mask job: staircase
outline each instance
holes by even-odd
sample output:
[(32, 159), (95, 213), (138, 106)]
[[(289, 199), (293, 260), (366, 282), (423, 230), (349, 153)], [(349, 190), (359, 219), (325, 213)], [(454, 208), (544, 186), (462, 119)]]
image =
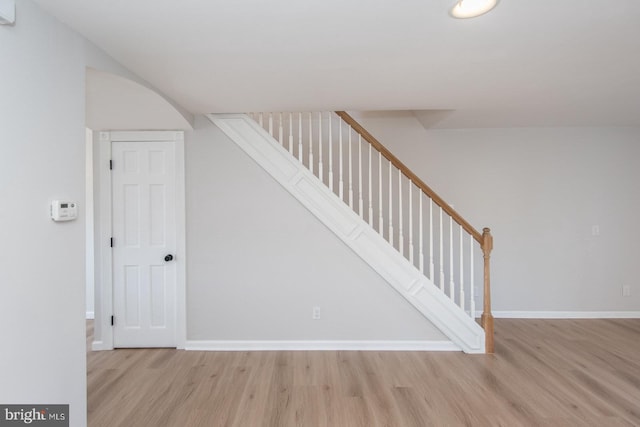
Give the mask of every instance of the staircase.
[[(485, 228), (482, 234), (474, 228), (349, 115), (344, 112), (318, 112), (314, 113), (292, 113), (212, 114), (207, 116), (239, 146), (427, 318), (466, 353), (493, 353), (493, 319), (490, 308), (490, 255), (493, 243), (489, 229)], [(482, 283), (482, 328), (476, 321), (476, 284)], [(474, 267), (483, 263), (483, 270)]]

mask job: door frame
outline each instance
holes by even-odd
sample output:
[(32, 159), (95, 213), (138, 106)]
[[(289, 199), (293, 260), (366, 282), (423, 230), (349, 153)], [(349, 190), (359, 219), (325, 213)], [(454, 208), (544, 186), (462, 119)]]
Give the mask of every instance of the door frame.
[(95, 173), (94, 194), (96, 205), (94, 210), (95, 278), (95, 303), (94, 338), (91, 350), (113, 350), (113, 329), (110, 318), (113, 314), (113, 264), (111, 244), (112, 230), (112, 183), (110, 167), (112, 142), (119, 141), (150, 142), (173, 142), (175, 147), (176, 197), (175, 201), (176, 229), (176, 248), (175, 252), (176, 272), (176, 345), (178, 349), (184, 349), (186, 344), (186, 235), (185, 194), (184, 137), (184, 131), (103, 131), (94, 136), (94, 169)]

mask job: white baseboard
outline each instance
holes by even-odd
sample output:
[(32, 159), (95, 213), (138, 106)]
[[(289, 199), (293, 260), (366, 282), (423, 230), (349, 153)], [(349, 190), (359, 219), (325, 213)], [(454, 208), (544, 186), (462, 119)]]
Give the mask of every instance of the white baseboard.
[(111, 348), (106, 348), (103, 342), (104, 341), (93, 341), (91, 346), (92, 350), (92, 351), (96, 351), (111, 350)]
[(186, 342), (185, 350), (196, 351), (336, 351), (340, 350), (349, 351), (461, 351), (460, 347), (449, 341), (230, 341), (192, 340)]
[(494, 318), (519, 318), (542, 319), (609, 319), (640, 318), (640, 311), (494, 311), (493, 314)]
[(93, 320), (95, 317), (95, 313), (92, 311), (87, 311), (86, 314), (86, 319), (91, 320)]

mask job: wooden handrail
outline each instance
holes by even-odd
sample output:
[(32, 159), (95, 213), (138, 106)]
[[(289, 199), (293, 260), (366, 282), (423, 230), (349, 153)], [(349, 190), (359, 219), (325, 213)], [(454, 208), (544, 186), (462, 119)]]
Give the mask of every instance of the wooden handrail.
[(396, 157), (382, 144), (354, 119), (347, 113), (343, 111), (334, 112), (340, 117), (376, 149), (389, 161), (429, 197), (470, 234), (481, 245), (483, 245), (483, 236), (433, 190), (416, 175), (403, 163)]

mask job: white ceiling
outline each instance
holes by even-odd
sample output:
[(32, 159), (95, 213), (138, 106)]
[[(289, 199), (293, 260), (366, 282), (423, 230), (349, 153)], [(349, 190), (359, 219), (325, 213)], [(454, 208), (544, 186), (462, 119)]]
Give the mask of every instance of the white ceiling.
[(343, 110), (414, 110), (424, 126), (445, 128), (458, 127), (598, 125), (640, 126), (640, 0), (502, 0), (493, 12), (472, 20), (454, 20), (447, 15), (455, 0), (325, 0), (312, 2), (301, 0), (36, 0), (41, 6), (106, 51), (117, 60), (193, 113), (254, 111)]

